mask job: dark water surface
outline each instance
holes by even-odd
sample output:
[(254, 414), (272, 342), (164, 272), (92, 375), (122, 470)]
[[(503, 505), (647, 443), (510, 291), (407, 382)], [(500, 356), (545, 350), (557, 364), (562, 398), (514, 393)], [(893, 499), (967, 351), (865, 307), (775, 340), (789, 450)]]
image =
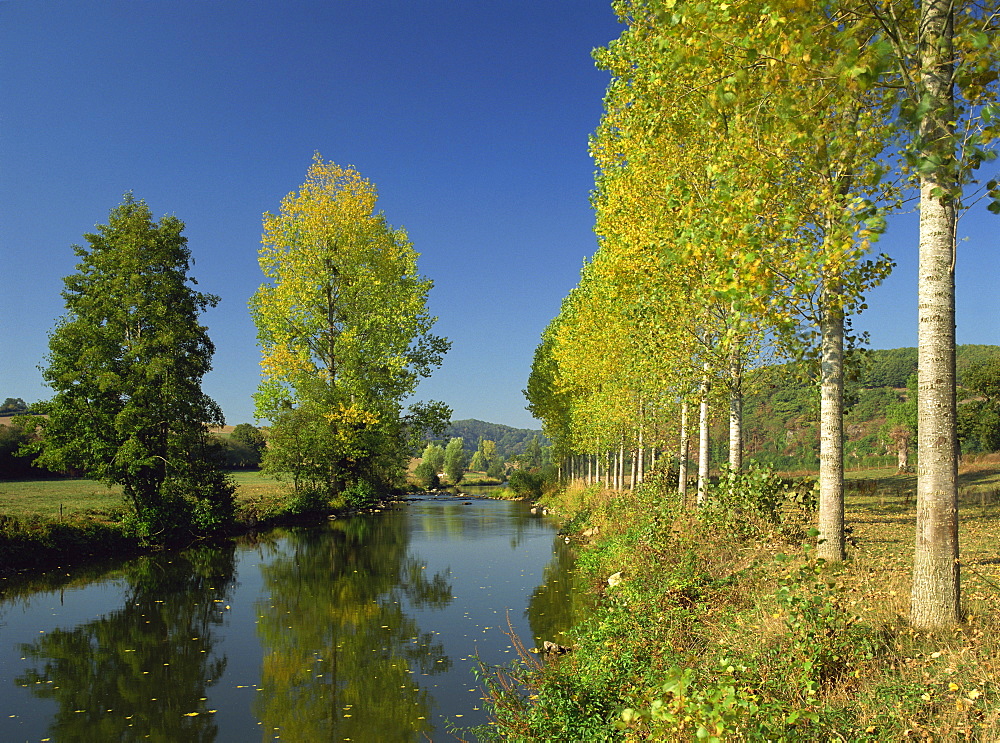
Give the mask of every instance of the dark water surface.
[(410, 503), (394, 511), (337, 520), (318, 527), (282, 529), (231, 544), (144, 557), (111, 567), (68, 570), (35, 579), (32, 586), (4, 584), (0, 613), (0, 741), (239, 741), (279, 739), (298, 742), (452, 740), (444, 721), (463, 727), (486, 723), (481, 687), (472, 673), (476, 656), (493, 665), (515, 659), (506, 617), (527, 647), (556, 639), (571, 622), (570, 555), (551, 521), (529, 513), (527, 504), (443, 496)]

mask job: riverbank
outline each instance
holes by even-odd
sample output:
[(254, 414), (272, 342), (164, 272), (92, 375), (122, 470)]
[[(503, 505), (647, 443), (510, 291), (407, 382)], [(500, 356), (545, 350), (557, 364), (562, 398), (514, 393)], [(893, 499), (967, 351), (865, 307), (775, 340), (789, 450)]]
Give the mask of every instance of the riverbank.
[[(540, 662), (528, 653), (514, 666), (488, 677), (494, 723), (479, 732), (482, 739), (509, 740), (957, 740), (994, 740), (1000, 738), (1000, 626), (995, 609), (1000, 593), (997, 557), (1000, 504), (981, 495), (964, 499), (960, 507), (965, 624), (946, 633), (916, 633), (906, 624), (914, 530), (914, 505), (905, 493), (852, 491), (846, 506), (852, 544), (848, 561), (835, 569), (816, 560), (809, 546), (812, 515), (795, 508), (779, 484), (757, 481), (756, 497), (729, 504), (718, 494), (715, 508), (683, 509), (670, 488), (649, 484), (629, 493), (574, 486), (541, 501), (564, 520), (564, 531), (580, 544), (577, 582), (592, 598), (593, 610), (575, 627), (572, 652)], [(529, 690), (521, 695), (511, 677)]]
[(169, 548), (182, 548), (195, 543), (232, 537), (280, 526), (312, 523), (361, 511), (387, 508), (407, 496), (408, 492), (390, 494), (380, 501), (362, 509), (345, 504), (319, 508), (295, 498), (286, 484), (256, 472), (233, 473), (236, 486), (234, 522), (217, 532), (194, 536), (167, 544), (159, 543), (149, 544), (128, 531), (124, 520), (125, 508), (119, 503), (120, 492), (90, 480), (54, 480), (2, 482), (0, 490), (0, 578), (103, 558), (128, 557)]

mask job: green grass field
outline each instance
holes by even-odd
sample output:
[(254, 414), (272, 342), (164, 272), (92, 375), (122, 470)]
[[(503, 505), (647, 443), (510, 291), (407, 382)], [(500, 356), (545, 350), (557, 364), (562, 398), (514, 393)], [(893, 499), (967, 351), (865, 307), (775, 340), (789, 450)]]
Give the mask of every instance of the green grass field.
[[(85, 479), (65, 480), (0, 481), (0, 514), (19, 517), (40, 516), (52, 518), (88, 511), (112, 511), (123, 506), (120, 487), (109, 488), (99, 482)], [(238, 501), (256, 500), (265, 501), (278, 498), (287, 492), (288, 483), (278, 481), (274, 477), (257, 472), (238, 471), (230, 473), (237, 486), (236, 496)]]

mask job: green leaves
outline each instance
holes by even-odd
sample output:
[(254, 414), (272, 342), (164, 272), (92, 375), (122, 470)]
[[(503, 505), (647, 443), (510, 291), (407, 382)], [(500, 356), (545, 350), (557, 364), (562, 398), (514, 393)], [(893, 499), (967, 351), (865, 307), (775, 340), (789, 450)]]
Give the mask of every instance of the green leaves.
[(992, 180), (987, 183), (987, 190), (990, 201), (987, 206), (987, 209), (994, 214), (1000, 214), (1000, 185), (996, 180)]
[[(271, 419), (280, 445), (269, 447), (265, 464), (274, 471), (291, 473), (297, 485), (304, 481), (331, 494), (339, 491), (346, 482), (362, 477), (385, 484), (399, 475), (411, 436), (412, 424), (427, 417), (418, 411), (407, 421), (402, 417), (401, 400), (413, 392), (418, 381), (439, 365), (450, 344), (429, 332), (434, 321), (425, 308), (431, 282), (417, 273), (417, 255), (403, 230), (390, 227), (382, 214), (374, 212), (377, 189), (355, 170), (324, 161), (317, 154), (301, 188), (285, 197), (279, 215), (266, 214), (259, 260), (263, 274), (272, 282), (262, 285), (251, 300), (251, 313), (258, 330), (263, 380), (255, 397), (258, 417)], [(295, 426), (308, 436), (281, 429)]]
[[(195, 523), (197, 512), (216, 511), (217, 523), (229, 517), (232, 489), (211, 464), (205, 426), (222, 423), (221, 409), (201, 391), (201, 379), (210, 369), (214, 348), (198, 315), (218, 302), (217, 297), (192, 290), (187, 273), (191, 259), (181, 221), (171, 215), (155, 223), (146, 204), (127, 194), (122, 204), (111, 211), (107, 225), (98, 225), (96, 233), (85, 235), (89, 246), (73, 248), (81, 260), (76, 273), (65, 278), (66, 313), (50, 336), (50, 353), (43, 376), (54, 391), (40, 461), (53, 468), (79, 468), (108, 484), (120, 484), (136, 511), (138, 529), (142, 534), (163, 536), (202, 528)], [(183, 497), (166, 497), (180, 485)]]

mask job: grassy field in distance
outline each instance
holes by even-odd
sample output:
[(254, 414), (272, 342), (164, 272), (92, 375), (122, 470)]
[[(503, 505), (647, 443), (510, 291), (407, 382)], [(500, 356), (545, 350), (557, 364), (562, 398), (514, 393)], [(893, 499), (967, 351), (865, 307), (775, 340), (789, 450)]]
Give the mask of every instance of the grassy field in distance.
[[(122, 507), (121, 487), (110, 488), (97, 481), (85, 479), (47, 480), (13, 481), (0, 481), (0, 514), (18, 517), (40, 516), (54, 518), (88, 510), (107, 511)], [(236, 500), (267, 500), (281, 496), (288, 490), (289, 484), (255, 471), (238, 471), (230, 473), (237, 486)]]

